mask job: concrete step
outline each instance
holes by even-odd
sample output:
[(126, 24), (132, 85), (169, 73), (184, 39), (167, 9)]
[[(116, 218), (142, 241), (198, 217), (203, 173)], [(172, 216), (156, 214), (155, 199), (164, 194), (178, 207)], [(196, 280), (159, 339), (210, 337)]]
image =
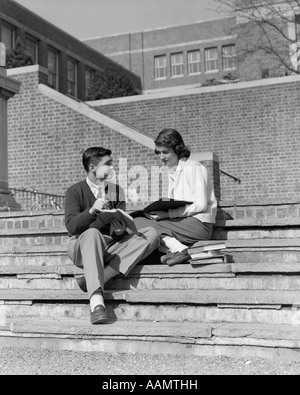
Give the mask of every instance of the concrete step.
[[(295, 325), (300, 325), (300, 291), (261, 291), (219, 290), (138, 290), (111, 291), (107, 290), (105, 294), (106, 304), (111, 318), (119, 320), (142, 321), (181, 322), (188, 321), (192, 322), (247, 323), (265, 323)], [(66, 291), (46, 290), (17, 290), (0, 290), (0, 318), (4, 324), (10, 318), (48, 318), (55, 319), (72, 318), (89, 320), (89, 301), (87, 295), (79, 291), (70, 290)]]
[(31, 320), (17, 319), (12, 319), (4, 326), (0, 327), (0, 346), (13, 347), (25, 347), (58, 350), (63, 350), (87, 352), (111, 352), (165, 354), (211, 356), (239, 357), (248, 358), (282, 358), (294, 361), (300, 361), (300, 326), (294, 326), (267, 324), (236, 324), (216, 323), (218, 324), (167, 322), (136, 322), (126, 321), (112, 322), (108, 325), (92, 326), (84, 320), (76, 320), (64, 319), (60, 320), (38, 319)]
[[(0, 213), (0, 240), (6, 240), (6, 246), (8, 242), (16, 241), (16, 237), (26, 239), (34, 236), (37, 240), (41, 240), (46, 237), (49, 244), (52, 239), (59, 240), (59, 236), (64, 241), (67, 236), (67, 232), (64, 221), (64, 212), (41, 213), (37, 212), (29, 214), (24, 212), (19, 213)], [(272, 238), (298, 238), (300, 234), (300, 216), (288, 218), (252, 218), (218, 219), (215, 226), (213, 239), (231, 239)]]
[[(232, 255), (234, 262), (243, 262), (247, 263), (252, 262), (285, 262), (289, 263), (300, 262), (300, 239), (293, 238), (289, 239), (244, 239), (222, 240), (226, 244), (228, 253)], [(8, 238), (8, 244), (0, 245), (0, 265), (15, 264), (14, 261), (20, 261), (24, 266), (27, 259), (27, 264), (41, 264), (51, 265), (55, 264), (52, 253), (59, 254), (65, 256), (60, 258), (66, 263), (69, 259), (67, 257), (67, 247), (66, 243), (67, 239), (63, 240), (54, 238), (50, 239), (44, 237), (40, 238), (29, 237), (28, 239), (20, 239), (16, 238), (14, 242)], [(50, 262), (45, 261), (48, 254), (50, 258)], [(208, 242), (202, 242), (204, 244), (216, 242), (213, 240)], [(39, 263), (39, 254), (41, 259)]]
[(295, 219), (300, 218), (300, 203), (299, 196), (295, 196), (294, 198), (268, 198), (260, 199), (262, 198), (252, 199), (236, 199), (228, 201), (220, 201), (218, 209), (218, 219), (247, 219)]
[[(127, 277), (121, 276), (112, 279), (105, 288), (117, 290), (140, 289), (189, 289), (212, 290), (216, 289), (239, 290), (300, 290), (300, 264), (291, 264), (287, 265), (274, 263), (264, 264), (252, 264), (220, 264), (195, 267), (187, 264), (170, 267), (166, 265), (137, 265)], [(0, 289), (66, 290), (77, 290), (78, 286), (74, 276), (83, 274), (83, 270), (72, 265), (40, 266), (24, 266), (0, 266)]]

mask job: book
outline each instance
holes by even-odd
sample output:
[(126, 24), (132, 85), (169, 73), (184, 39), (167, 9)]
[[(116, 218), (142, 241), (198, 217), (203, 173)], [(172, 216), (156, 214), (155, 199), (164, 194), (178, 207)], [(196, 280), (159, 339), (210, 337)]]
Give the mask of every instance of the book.
[(146, 213), (158, 211), (167, 211), (170, 209), (174, 209), (190, 204), (194, 203), (189, 201), (171, 199), (167, 198), (163, 198), (159, 200), (154, 202), (153, 202), (141, 210), (135, 211), (130, 214), (132, 218), (136, 218), (139, 217), (144, 216), (144, 213)]
[(207, 244), (203, 245), (203, 241), (202, 243), (201, 241), (202, 245), (199, 245), (199, 243), (194, 244), (192, 247), (188, 248), (188, 251), (190, 255), (193, 254), (207, 251), (220, 250), (226, 249), (226, 243), (222, 242), (219, 242)]
[(138, 233), (138, 229), (137, 229), (133, 219), (129, 214), (124, 211), (120, 209), (115, 209), (111, 210), (105, 210), (101, 212), (98, 213), (98, 216), (101, 221), (104, 225), (109, 224), (110, 224), (112, 219), (120, 220), (123, 219), (128, 229), (129, 229), (134, 233)]
[(232, 263), (233, 261), (232, 256), (228, 254), (224, 254), (222, 255), (221, 255), (213, 257), (206, 259), (193, 259), (189, 260), (189, 263), (193, 266), (210, 265), (214, 264), (227, 263)]
[(207, 251), (195, 253), (191, 253), (188, 255), (190, 255), (192, 259), (209, 259), (211, 258), (223, 256), (225, 254), (222, 254), (221, 250), (210, 250), (212, 251)]

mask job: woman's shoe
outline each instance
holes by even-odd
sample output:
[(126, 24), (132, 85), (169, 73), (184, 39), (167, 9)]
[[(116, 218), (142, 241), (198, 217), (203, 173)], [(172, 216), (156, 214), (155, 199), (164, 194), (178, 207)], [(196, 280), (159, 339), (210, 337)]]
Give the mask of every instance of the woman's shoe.
[(161, 256), (160, 260), (162, 264), (167, 264), (167, 261), (174, 257), (176, 253), (174, 252), (170, 252), (165, 255)]
[(188, 249), (186, 249), (180, 252), (176, 252), (173, 256), (166, 260), (166, 264), (169, 266), (173, 266), (177, 264), (182, 264), (186, 262), (191, 259), (191, 258), (188, 252)]

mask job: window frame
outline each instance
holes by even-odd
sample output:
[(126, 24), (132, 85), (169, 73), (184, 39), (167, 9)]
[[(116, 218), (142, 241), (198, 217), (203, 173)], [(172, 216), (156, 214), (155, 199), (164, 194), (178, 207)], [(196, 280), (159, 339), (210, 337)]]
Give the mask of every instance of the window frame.
[[(35, 65), (36, 64), (38, 63), (38, 39), (35, 38), (35, 37), (28, 35), (26, 35), (25, 40), (25, 45), (26, 51), (28, 51), (32, 56)], [(29, 43), (33, 44), (34, 53), (32, 54), (31, 50), (28, 49), (27, 43)]]
[[(85, 69), (85, 98), (87, 99), (89, 91), (95, 81), (96, 70), (95, 72), (95, 70), (91, 68), (86, 66)], [(90, 83), (88, 85), (87, 83), (88, 77), (87, 79), (88, 74), (89, 76)]]
[[(164, 53), (164, 55), (160, 55), (154, 56), (154, 79), (158, 81), (161, 80), (166, 80), (167, 78), (167, 57)], [(161, 65), (157, 64), (157, 61), (161, 59), (163, 59), (163, 65)]]
[[(52, 47), (48, 47), (47, 57), (48, 61), (48, 78), (49, 86), (53, 89), (58, 90), (59, 88), (59, 53), (56, 49)], [(49, 63), (50, 65), (49, 59), (49, 55), (51, 54), (55, 56), (55, 63), (54, 61), (55, 66), (55, 70), (54, 71), (50, 70)], [(54, 82), (54, 84), (52, 83), (50, 82)]]
[[(205, 69), (206, 73), (214, 73), (219, 72), (219, 60), (218, 47), (211, 47), (205, 49)], [(208, 58), (208, 56), (207, 56), (213, 49), (218, 57), (212, 58)], [(213, 68), (207, 66), (213, 64), (213, 63), (214, 61), (216, 68)]]
[[(222, 46), (222, 56), (223, 70), (225, 71), (229, 71), (236, 70), (237, 65), (236, 60), (236, 48), (235, 44), (228, 44), (230, 45), (226, 45)], [(228, 48), (232, 48), (234, 49), (233, 54), (227, 55), (225, 54), (224, 50)], [(233, 62), (233, 66), (231, 67), (227, 67), (229, 62)], [(226, 64), (227, 62), (227, 66)]]
[[(202, 65), (201, 58), (201, 52), (198, 48), (197, 50), (189, 50), (187, 53), (188, 71), (188, 75), (200, 75), (201, 73), (201, 63)], [(199, 54), (199, 58), (196, 62), (192, 59), (190, 59), (190, 55), (195, 54), (195, 53)], [(198, 65), (197, 67), (198, 71), (191, 71), (191, 69), (194, 65)], [(193, 61), (190, 61), (191, 60)]]
[[(6, 50), (11, 50), (15, 47), (16, 43), (16, 27), (13, 25), (5, 21), (1, 20), (0, 26), (1, 24), (0, 35), (0, 41), (5, 44)], [(8, 43), (4, 42), (3, 33), (3, 28), (9, 30), (10, 30), (10, 44), (8, 45), (6, 44)]]
[[(68, 57), (67, 60), (67, 94), (73, 97), (77, 98), (78, 96), (78, 62), (74, 59), (70, 57)], [(73, 71), (72, 69), (72, 74), (74, 74), (74, 79), (72, 78), (71, 80), (70, 75), (70, 73), (69, 64), (72, 64), (74, 67)]]
[[(171, 78), (180, 78), (184, 77), (184, 59), (183, 52), (176, 52), (178, 53), (173, 53), (170, 55), (171, 63)], [(174, 58), (176, 61), (176, 57), (179, 56), (179, 54), (181, 58), (181, 62), (179, 63), (173, 63)], [(178, 67), (180, 71), (181, 69), (181, 74), (177, 73), (177, 69)], [(176, 71), (176, 73), (173, 72)]]

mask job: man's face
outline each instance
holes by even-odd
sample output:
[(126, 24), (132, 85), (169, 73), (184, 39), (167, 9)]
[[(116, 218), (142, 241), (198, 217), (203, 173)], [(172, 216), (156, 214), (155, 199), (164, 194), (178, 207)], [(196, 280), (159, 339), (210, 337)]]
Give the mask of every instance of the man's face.
[(97, 165), (90, 164), (90, 168), (91, 172), (95, 179), (99, 181), (103, 181), (112, 176), (113, 169), (113, 161), (111, 157), (107, 155), (103, 157)]

